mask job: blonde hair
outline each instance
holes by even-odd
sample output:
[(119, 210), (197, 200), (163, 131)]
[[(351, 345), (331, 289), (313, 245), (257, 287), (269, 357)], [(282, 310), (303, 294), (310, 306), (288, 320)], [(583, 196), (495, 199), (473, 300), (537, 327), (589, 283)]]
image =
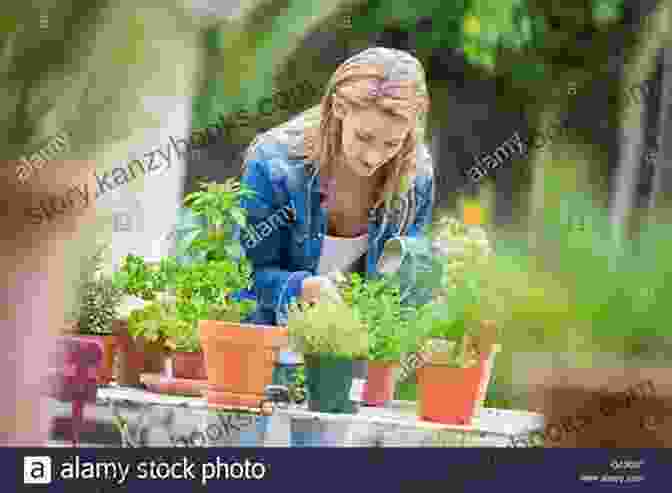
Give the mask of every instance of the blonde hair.
[[(351, 106), (368, 107), (376, 105), (386, 112), (415, 120), (415, 128), (411, 130), (397, 155), (384, 167), (386, 172), (384, 183), (375, 203), (376, 208), (384, 202), (389, 209), (392, 199), (405, 193), (414, 180), (418, 158), (417, 153), (418, 143), (424, 143), (426, 115), (429, 109), (429, 99), (424, 71), (419, 61), (408, 53), (399, 50), (377, 47), (364, 50), (344, 62), (332, 75), (321, 99), (321, 103), (306, 110), (290, 120), (257, 137), (246, 150), (243, 161), (243, 170), (265, 135), (274, 136), (283, 142), (289, 142), (291, 154), (306, 156), (319, 167), (327, 167), (334, 162), (341, 145), (341, 124), (333, 115), (334, 98), (339, 98)], [(397, 92), (393, 95), (386, 90), (382, 96), (372, 97), (369, 92), (371, 81), (380, 82)]]
[[(429, 100), (423, 67), (418, 60), (407, 52), (385, 48), (370, 48), (352, 57), (338, 67), (332, 76), (319, 105), (319, 121), (310, 126), (310, 118), (305, 119), (304, 143), (306, 154), (320, 166), (328, 167), (333, 164), (340, 150), (342, 125), (334, 114), (333, 108), (335, 101), (345, 102), (349, 107), (366, 108), (375, 106), (387, 113), (405, 118), (415, 123), (409, 132), (400, 150), (384, 168), (385, 176), (382, 188), (377, 198), (375, 208), (384, 201), (388, 203), (396, 195), (403, 194), (414, 178), (416, 171), (418, 141), (424, 141), (425, 119), (429, 106)], [(392, 86), (397, 94), (371, 94), (371, 80)]]

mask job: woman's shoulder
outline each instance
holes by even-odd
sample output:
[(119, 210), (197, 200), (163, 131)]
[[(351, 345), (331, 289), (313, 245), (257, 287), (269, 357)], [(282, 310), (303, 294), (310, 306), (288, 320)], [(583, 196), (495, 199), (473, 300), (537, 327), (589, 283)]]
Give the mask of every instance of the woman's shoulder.
[(286, 122), (257, 135), (245, 152), (245, 160), (252, 159), (262, 160), (279, 159), (289, 162), (300, 162), (302, 166), (308, 156), (305, 144), (306, 129), (315, 126), (316, 108), (312, 108)]
[(292, 174), (304, 169), (305, 162), (299, 152), (297, 153), (298, 141), (297, 136), (281, 131), (277, 129), (271, 129), (257, 135), (248, 147), (245, 152), (243, 160), (243, 170), (247, 167), (249, 163), (254, 161), (257, 166), (261, 166), (268, 169), (273, 175), (284, 174)]

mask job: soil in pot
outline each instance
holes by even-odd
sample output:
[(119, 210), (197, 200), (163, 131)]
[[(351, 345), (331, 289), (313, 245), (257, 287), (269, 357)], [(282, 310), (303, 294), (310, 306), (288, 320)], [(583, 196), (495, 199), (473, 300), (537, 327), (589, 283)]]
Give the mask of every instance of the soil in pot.
[(390, 403), (394, 399), (395, 381), (395, 369), (400, 365), (396, 362), (376, 361), (370, 361), (368, 365), (368, 375), (363, 394), (364, 404), (368, 406), (384, 406)]
[(203, 380), (207, 380), (207, 375), (205, 367), (205, 360), (202, 352), (182, 352), (178, 351), (173, 353), (173, 369), (175, 377), (181, 379)]
[(354, 369), (353, 360), (349, 358), (335, 357), (331, 355), (308, 355), (304, 356), (309, 410), (314, 412), (337, 413), (343, 413), (354, 414), (356, 410), (351, 399), (351, 393)]
[(118, 345), (118, 336), (114, 335), (90, 335), (77, 335), (77, 338), (84, 339), (94, 340), (99, 342), (103, 348), (103, 357), (97, 373), (97, 383), (101, 385), (106, 385), (110, 383), (114, 380), (114, 363)]
[(419, 400), (419, 415), (422, 420), (455, 425), (470, 425), (472, 420), (484, 372), (483, 364), (472, 368), (455, 368), (443, 365), (429, 364), (417, 370)]
[(265, 396), (265, 388), (272, 383), (273, 372), (278, 350), (288, 345), (287, 329), (283, 327), (243, 324), (220, 321), (200, 321), (199, 328), (209, 386), (213, 391), (207, 398), (217, 395), (215, 404), (224, 406), (256, 408)]

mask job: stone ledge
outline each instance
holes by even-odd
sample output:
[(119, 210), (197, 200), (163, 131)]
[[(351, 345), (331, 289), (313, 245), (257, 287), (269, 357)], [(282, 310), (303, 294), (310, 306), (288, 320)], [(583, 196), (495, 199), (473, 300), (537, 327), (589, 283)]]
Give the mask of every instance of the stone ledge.
[[(205, 399), (199, 398), (161, 395), (137, 389), (110, 386), (99, 388), (97, 404), (87, 406), (85, 413), (102, 428), (94, 435), (105, 435), (104, 443), (109, 444), (110, 426), (120, 434), (120, 440), (115, 446), (121, 446), (121, 433), (114, 423), (116, 415), (128, 423), (127, 440), (132, 446), (177, 446), (177, 442), (194, 444), (197, 437), (201, 446), (240, 446), (244, 443), (284, 447), (291, 447), (293, 432), (303, 431), (307, 436), (320, 434), (321, 446), (357, 447), (480, 446), (507, 446), (510, 442), (509, 437), (543, 425), (543, 416), (528, 412), (491, 409), (483, 409), (472, 426), (445, 425), (417, 420), (415, 402), (395, 401), (387, 408), (363, 407), (357, 415), (310, 412), (304, 407), (277, 407), (274, 415), (270, 417), (255, 416), (249, 413), (209, 409)], [(53, 401), (56, 415), (69, 416), (70, 405)], [(84, 431), (82, 437), (83, 442), (99, 443), (100, 438)], [(217, 439), (210, 440), (214, 435), (217, 428)]]

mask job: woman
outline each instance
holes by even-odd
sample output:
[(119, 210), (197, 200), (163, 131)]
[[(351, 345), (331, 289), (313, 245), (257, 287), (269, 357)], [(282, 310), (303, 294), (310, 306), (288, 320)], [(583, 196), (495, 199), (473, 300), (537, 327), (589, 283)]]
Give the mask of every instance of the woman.
[[(253, 266), (253, 288), (258, 307), (247, 321), (260, 324), (286, 325), (288, 303), (295, 298), (314, 303), (334, 288), (329, 275), (335, 272), (361, 272), (371, 276), (381, 272), (381, 255), (386, 244), (410, 244), (431, 221), (434, 191), (432, 161), (424, 143), (424, 127), (429, 101), (423, 68), (418, 60), (406, 52), (384, 48), (372, 48), (359, 53), (343, 63), (331, 77), (320, 103), (289, 122), (258, 136), (251, 145), (245, 157), (242, 183), (257, 193), (241, 202), (248, 215), (249, 230), (239, 232), (242, 245)], [(295, 363), (292, 353), (282, 353), (281, 364)]]

